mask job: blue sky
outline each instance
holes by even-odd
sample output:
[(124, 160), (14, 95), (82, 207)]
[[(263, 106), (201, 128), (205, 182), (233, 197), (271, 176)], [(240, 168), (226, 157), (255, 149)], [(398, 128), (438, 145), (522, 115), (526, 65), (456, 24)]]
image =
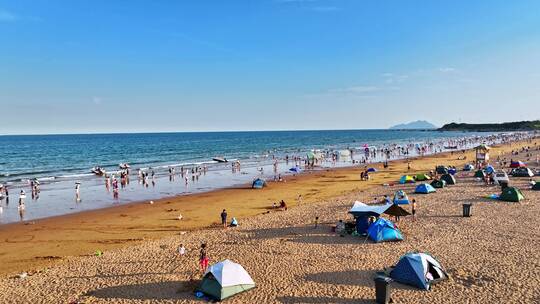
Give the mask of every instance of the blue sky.
[(109, 1), (0, 0), (0, 105), (3, 115), (0, 124), (0, 134), (43, 133), (239, 130), (384, 128), (395, 124), (423, 118), (439, 125), (452, 121), (473, 122), (497, 122), (540, 118), (540, 1), (388, 1), (338, 0), (153, 1), (121, 0)]

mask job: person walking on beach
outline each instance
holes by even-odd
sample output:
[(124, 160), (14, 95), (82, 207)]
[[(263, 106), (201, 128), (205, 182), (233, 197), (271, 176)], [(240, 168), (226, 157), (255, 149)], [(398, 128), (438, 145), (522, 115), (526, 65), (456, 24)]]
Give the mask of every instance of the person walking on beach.
[(224, 228), (227, 228), (227, 213), (225, 209), (224, 208), (221, 214), (221, 218), (222, 224)]
[(413, 199), (411, 205), (412, 220), (415, 221), (416, 221), (416, 201), (417, 200)]
[(206, 247), (207, 247), (206, 243), (202, 243), (201, 246), (199, 258), (199, 261), (200, 269), (204, 276), (208, 267), (209, 261), (207, 254), (207, 250)]

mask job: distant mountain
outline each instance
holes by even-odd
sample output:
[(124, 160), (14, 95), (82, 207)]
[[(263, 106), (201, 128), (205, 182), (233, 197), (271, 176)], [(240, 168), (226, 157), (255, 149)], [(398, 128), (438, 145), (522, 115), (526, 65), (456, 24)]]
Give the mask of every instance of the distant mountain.
[(409, 122), (411, 123), (400, 124), (390, 127), (390, 129), (395, 129), (393, 130), (399, 129), (403, 130), (404, 129), (418, 129), (422, 130), (431, 129), (437, 129), (437, 126), (434, 125), (424, 120), (417, 120), (419, 121)]
[(529, 121), (511, 122), (488, 124), (478, 124), (456, 123), (445, 124), (442, 128), (438, 129), (440, 131), (481, 131), (494, 132), (515, 131), (519, 131), (540, 130), (540, 119), (535, 121)]

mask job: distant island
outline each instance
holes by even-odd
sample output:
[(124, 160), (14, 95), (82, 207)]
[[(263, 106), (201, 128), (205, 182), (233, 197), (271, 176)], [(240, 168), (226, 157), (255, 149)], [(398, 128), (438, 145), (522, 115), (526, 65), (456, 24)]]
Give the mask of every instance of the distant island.
[(533, 121), (507, 122), (502, 123), (484, 124), (453, 123), (446, 124), (442, 127), (437, 130), (440, 131), (466, 131), (489, 132), (519, 131), (540, 130), (540, 120)]
[(437, 129), (437, 126), (434, 125), (424, 120), (420, 120), (408, 123), (400, 124), (390, 127), (390, 129), (397, 130), (409, 130), (413, 129), (420, 130), (433, 129)]

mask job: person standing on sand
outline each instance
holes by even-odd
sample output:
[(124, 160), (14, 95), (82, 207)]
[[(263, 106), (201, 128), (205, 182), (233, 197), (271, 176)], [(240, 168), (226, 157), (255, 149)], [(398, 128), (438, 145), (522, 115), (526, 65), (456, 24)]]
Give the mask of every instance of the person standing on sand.
[(199, 263), (201, 271), (203, 274), (204, 275), (205, 274), (208, 267), (209, 261), (206, 248), (207, 247), (206, 243), (202, 243), (201, 246), (199, 258)]
[(412, 217), (413, 221), (416, 221), (416, 201), (417, 200), (413, 199), (411, 205)]
[(224, 208), (221, 214), (221, 218), (222, 224), (224, 228), (227, 228), (227, 213), (225, 209)]

